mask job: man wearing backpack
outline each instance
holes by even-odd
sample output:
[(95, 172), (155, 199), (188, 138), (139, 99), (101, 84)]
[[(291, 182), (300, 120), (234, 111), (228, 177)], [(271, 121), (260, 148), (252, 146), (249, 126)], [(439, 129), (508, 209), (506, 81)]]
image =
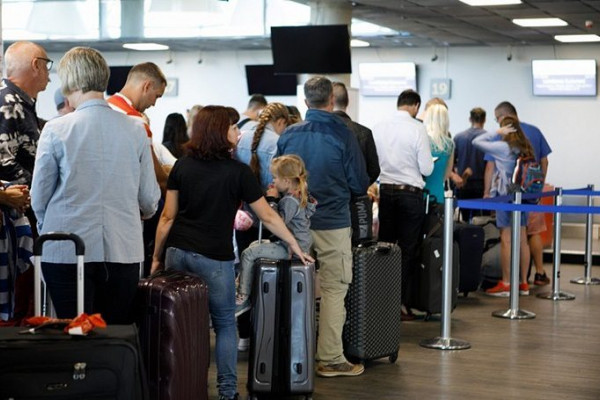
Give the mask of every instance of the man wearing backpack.
[[(533, 259), (536, 271), (534, 281), (534, 285), (538, 286), (547, 285), (550, 281), (545, 272), (543, 266), (543, 246), (540, 233), (547, 230), (545, 223), (544, 213), (530, 212), (528, 216), (527, 228), (528, 242)], [(547, 176), (548, 162), (548, 156), (552, 151), (543, 134), (536, 126), (528, 124), (520, 120), (520, 125), (523, 131), (529, 140), (535, 152), (536, 161), (540, 164), (545, 177)], [(511, 116), (518, 119), (516, 108), (509, 101), (503, 101), (497, 105), (494, 111), (496, 122), (499, 123), (507, 116)], [(487, 164), (485, 172), (484, 183), (485, 186), (484, 195), (489, 194), (492, 173), (494, 168), (493, 162), (486, 157)]]

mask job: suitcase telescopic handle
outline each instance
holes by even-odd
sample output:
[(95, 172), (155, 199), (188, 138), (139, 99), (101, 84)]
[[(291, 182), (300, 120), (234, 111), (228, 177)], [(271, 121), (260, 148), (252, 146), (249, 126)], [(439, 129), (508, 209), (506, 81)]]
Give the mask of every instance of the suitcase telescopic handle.
[(43, 244), (47, 241), (72, 241), (75, 245), (75, 250), (77, 258), (77, 315), (84, 313), (84, 258), (85, 248), (84, 241), (77, 234), (62, 232), (51, 232), (39, 236), (35, 241), (33, 246), (34, 272), (34, 312), (36, 316), (41, 315), (41, 306), (42, 302), (41, 295), (41, 257), (43, 248)]
[(83, 256), (85, 252), (85, 245), (82, 239), (77, 235), (73, 233), (61, 232), (51, 232), (46, 234), (40, 235), (36, 240), (33, 247), (33, 256), (42, 256), (43, 244), (47, 241), (72, 241), (75, 245), (75, 251), (77, 256)]

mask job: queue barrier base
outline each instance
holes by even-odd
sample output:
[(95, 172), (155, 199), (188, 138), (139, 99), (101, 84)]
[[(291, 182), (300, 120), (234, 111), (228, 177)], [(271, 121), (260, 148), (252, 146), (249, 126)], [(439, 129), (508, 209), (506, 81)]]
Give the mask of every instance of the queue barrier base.
[(420, 342), (420, 346), (428, 348), (443, 350), (458, 350), (469, 349), (471, 346), (469, 342), (463, 340), (457, 339), (438, 337), (430, 339), (426, 339)]
[(558, 292), (540, 293), (535, 296), (541, 299), (546, 299), (555, 301), (574, 300), (576, 296), (570, 293), (560, 291)]
[(574, 284), (587, 285), (600, 285), (600, 279), (598, 278), (593, 277), (589, 278), (584, 277), (580, 277), (580, 278), (571, 279), (570, 282)]
[(532, 319), (536, 317), (535, 313), (529, 311), (518, 309), (510, 309), (506, 310), (500, 310), (492, 312), (492, 316), (499, 318), (509, 319), (513, 320)]

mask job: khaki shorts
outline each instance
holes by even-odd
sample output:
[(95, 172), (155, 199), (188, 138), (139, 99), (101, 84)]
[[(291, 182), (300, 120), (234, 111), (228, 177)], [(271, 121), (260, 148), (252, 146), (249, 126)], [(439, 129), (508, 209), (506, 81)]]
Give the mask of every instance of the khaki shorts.
[(527, 235), (534, 235), (539, 234), (546, 231), (547, 227), (545, 221), (545, 213), (537, 212), (528, 212), (527, 231)]

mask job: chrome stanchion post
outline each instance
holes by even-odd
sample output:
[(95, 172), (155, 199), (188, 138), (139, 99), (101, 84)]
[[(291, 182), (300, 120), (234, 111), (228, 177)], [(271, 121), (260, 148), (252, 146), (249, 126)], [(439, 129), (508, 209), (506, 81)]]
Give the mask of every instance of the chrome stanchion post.
[(467, 349), (471, 347), (470, 343), (459, 339), (454, 339), (450, 338), (451, 322), (452, 282), (453, 238), (453, 221), (454, 201), (454, 197), (446, 197), (444, 204), (444, 214), (443, 271), (442, 303), (441, 328), (441, 336), (421, 341), (420, 346), (442, 350), (456, 350)]
[[(511, 264), (510, 275), (511, 279), (510, 284), (510, 308), (507, 310), (500, 310), (492, 312), (492, 316), (509, 319), (531, 319), (535, 318), (536, 314), (529, 311), (519, 309), (519, 288), (520, 266), (521, 215), (521, 210), (512, 210), (511, 231)], [(514, 192), (513, 199), (513, 204), (521, 204), (522, 192)]]
[[(560, 273), (561, 251), (561, 223), (562, 219), (561, 212), (555, 212), (554, 217), (554, 227), (553, 236), (554, 244), (553, 265), (553, 269), (552, 292), (546, 293), (541, 293), (537, 294), (538, 298), (554, 300), (554, 301), (563, 300), (572, 300), (576, 298), (573, 294), (562, 292), (560, 290)], [(558, 193), (554, 201), (554, 206), (562, 206), (563, 188), (557, 188)]]
[[(600, 285), (600, 279), (591, 277), (592, 263), (592, 248), (593, 214), (588, 212), (586, 220), (586, 230), (585, 241), (586, 239), (585, 247), (584, 276), (579, 278), (572, 279), (570, 282), (575, 284), (592, 285)], [(592, 208), (593, 204), (593, 199), (591, 195), (587, 195), (587, 206)], [(588, 185), (588, 190), (593, 191), (594, 189), (594, 185)]]

